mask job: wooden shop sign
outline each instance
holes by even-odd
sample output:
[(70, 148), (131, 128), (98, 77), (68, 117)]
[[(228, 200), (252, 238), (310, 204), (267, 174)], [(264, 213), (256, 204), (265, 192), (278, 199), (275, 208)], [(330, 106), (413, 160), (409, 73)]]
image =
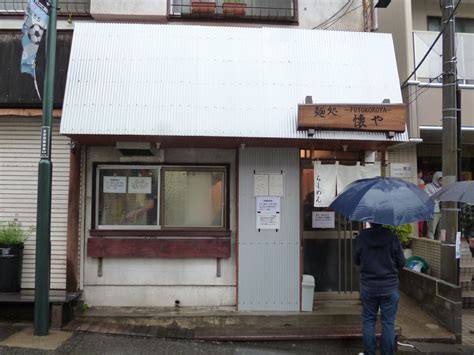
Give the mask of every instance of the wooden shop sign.
[(394, 132), (401, 132), (405, 131), (406, 117), (406, 104), (319, 104), (300, 104), (298, 107), (298, 130), (317, 129), (337, 129), (354, 130)]

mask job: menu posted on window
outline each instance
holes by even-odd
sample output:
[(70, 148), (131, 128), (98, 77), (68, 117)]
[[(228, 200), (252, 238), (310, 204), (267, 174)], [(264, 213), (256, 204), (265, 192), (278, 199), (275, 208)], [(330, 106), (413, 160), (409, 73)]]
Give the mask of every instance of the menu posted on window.
[(150, 194), (152, 189), (152, 178), (150, 177), (129, 177), (128, 182), (128, 192), (131, 193), (141, 193)]
[(313, 211), (312, 214), (312, 228), (321, 229), (334, 229), (335, 227), (335, 212), (323, 212)]
[(256, 229), (280, 229), (281, 203), (280, 197), (267, 196), (263, 197), (257, 197), (256, 202)]
[(125, 176), (104, 176), (103, 181), (103, 192), (106, 193), (126, 193), (127, 191), (127, 177)]

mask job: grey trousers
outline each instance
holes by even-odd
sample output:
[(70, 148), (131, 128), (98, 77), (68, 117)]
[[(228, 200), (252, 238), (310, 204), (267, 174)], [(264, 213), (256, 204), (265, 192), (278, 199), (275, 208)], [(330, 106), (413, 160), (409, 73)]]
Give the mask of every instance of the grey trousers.
[(436, 235), (436, 230), (439, 223), (441, 219), (441, 213), (439, 212), (435, 212), (433, 216), (433, 220), (429, 221), (427, 221), (427, 229), (428, 238), (432, 240), (434, 240)]

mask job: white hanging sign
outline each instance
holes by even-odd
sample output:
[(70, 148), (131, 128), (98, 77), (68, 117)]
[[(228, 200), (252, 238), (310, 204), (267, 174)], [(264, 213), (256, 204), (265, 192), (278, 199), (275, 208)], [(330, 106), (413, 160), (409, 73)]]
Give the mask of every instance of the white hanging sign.
[(336, 165), (331, 164), (327, 164), (323, 165), (319, 161), (314, 164), (314, 207), (328, 207), (330, 203), (336, 195)]
[(273, 196), (278, 196), (283, 197), (284, 193), (284, 178), (283, 174), (270, 174), (269, 177), (269, 190), (268, 195)]
[(267, 174), (254, 174), (254, 196), (268, 196), (269, 194), (269, 175)]
[(460, 259), (461, 255), (461, 232), (457, 232), (456, 235), (455, 253), (456, 259)]

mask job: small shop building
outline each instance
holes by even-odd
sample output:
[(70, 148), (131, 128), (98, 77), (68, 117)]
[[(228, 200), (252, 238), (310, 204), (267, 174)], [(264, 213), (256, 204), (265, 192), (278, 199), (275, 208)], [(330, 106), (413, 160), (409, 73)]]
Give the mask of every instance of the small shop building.
[(314, 276), (316, 294), (331, 298), (343, 294), (356, 297), (358, 288), (357, 272), (350, 261), (353, 236), (362, 227), (357, 223), (351, 223), (327, 209), (328, 201), (347, 184), (359, 177), (388, 174), (391, 160), (404, 167), (405, 178), (415, 178), (416, 172), (407, 171), (416, 160), (415, 149), (400, 154), (389, 151), (390, 146), (409, 145), (392, 37), (386, 34), (318, 31), (281, 28), (246, 28), (210, 26), (77, 23), (74, 32), (61, 123), (60, 133), (72, 140), (70, 180), (74, 187), (68, 202), (75, 206), (68, 223), (78, 228), (77, 286), (89, 306), (234, 306), (243, 311), (299, 311), (301, 307), (301, 286), (303, 273)]

